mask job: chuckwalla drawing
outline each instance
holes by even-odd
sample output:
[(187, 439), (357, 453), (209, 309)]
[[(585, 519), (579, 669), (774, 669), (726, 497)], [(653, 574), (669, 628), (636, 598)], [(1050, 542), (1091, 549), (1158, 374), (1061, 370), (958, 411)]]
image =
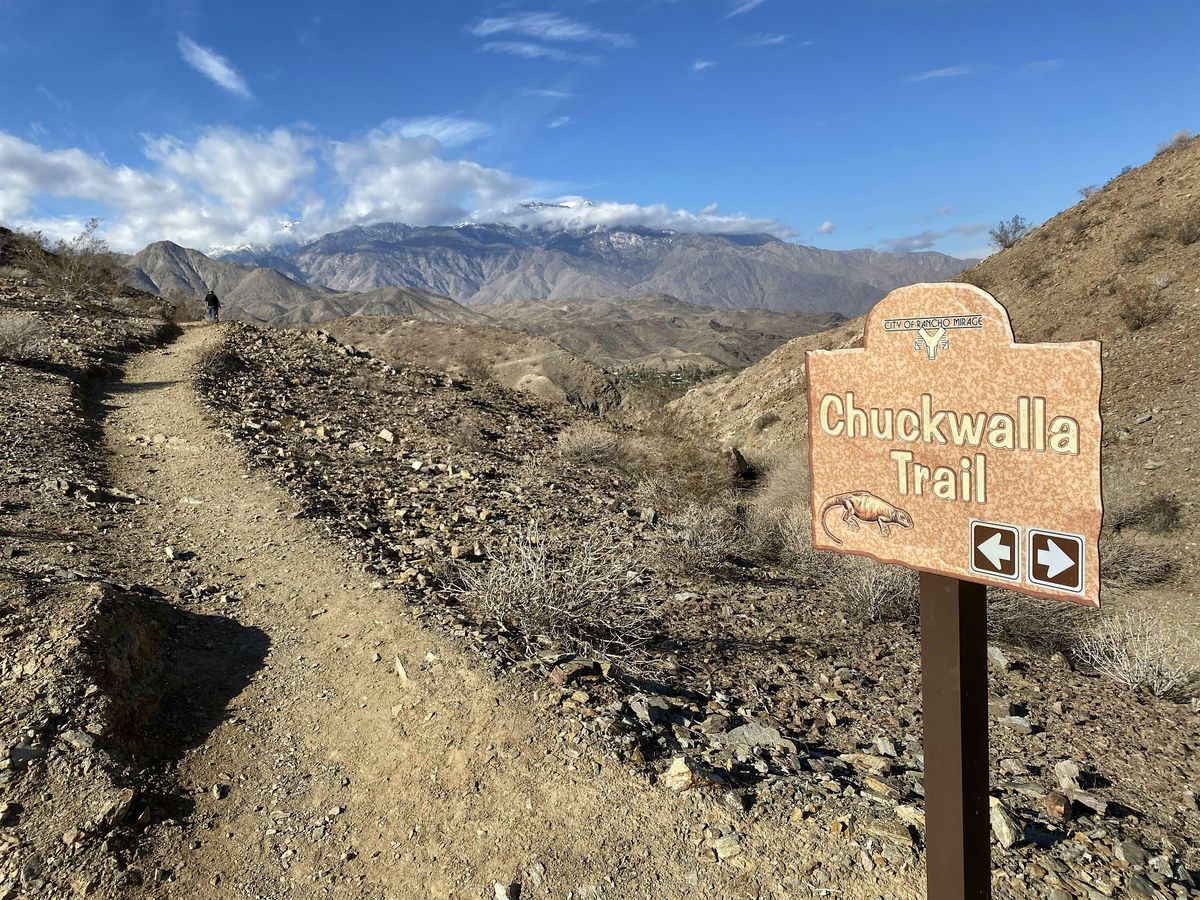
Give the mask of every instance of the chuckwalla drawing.
[(914, 520), (907, 511), (896, 507), (868, 491), (860, 490), (833, 495), (823, 502), (818, 515), (822, 528), (832, 541), (840, 545), (844, 542), (831, 532), (826, 521), (828, 513), (836, 507), (841, 507), (844, 511), (842, 519), (850, 529), (857, 530), (861, 522), (873, 522), (877, 524), (882, 536), (887, 537), (889, 533), (888, 525), (895, 524), (905, 528), (911, 528)]

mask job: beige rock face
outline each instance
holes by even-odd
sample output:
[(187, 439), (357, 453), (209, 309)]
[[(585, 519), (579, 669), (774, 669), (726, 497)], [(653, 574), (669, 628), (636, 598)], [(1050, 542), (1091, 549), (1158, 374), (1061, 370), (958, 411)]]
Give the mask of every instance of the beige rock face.
[(1100, 484), (1100, 343), (1015, 344), (1007, 312), (990, 294), (967, 284), (917, 284), (891, 292), (868, 316), (862, 348), (806, 352), (814, 546), (1047, 597), (1099, 606), (1099, 562), (1097, 544), (1102, 515)]

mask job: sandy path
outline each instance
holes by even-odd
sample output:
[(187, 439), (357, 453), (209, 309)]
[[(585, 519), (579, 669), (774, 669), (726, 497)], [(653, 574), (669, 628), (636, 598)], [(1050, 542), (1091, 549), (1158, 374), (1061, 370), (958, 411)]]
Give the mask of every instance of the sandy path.
[[(185, 897), (495, 897), (494, 882), (521, 882), (520, 897), (812, 897), (803, 874), (816, 838), (804, 829), (748, 824), (710, 797), (680, 799), (599, 755), (512, 679), (497, 680), (402, 614), (401, 601), (340, 561), (340, 550), (305, 521), (290, 518), (295, 505), (282, 491), (247, 471), (226, 437), (211, 426), (191, 387), (191, 370), (203, 349), (219, 339), (219, 328), (192, 327), (171, 347), (136, 357), (109, 397), (106, 429), (116, 485), (148, 498), (137, 527), (122, 537), (136, 555), (164, 561), (147, 579), (162, 585), (184, 565), (203, 584), (220, 584), (220, 591), (188, 605), (196, 624), (183, 630), (172, 666), (185, 687), (177, 706), (218, 699), (212, 722), (195, 735), (163, 734), (178, 759), (179, 779), (195, 801), (182, 827), (155, 829), (149, 852), (162, 870), (146, 880), (146, 895)], [(698, 861), (697, 846), (706, 823), (736, 827), (745, 852), (728, 863)], [(905, 896), (894, 887), (863, 884), (861, 896)], [(167, 562), (165, 547), (196, 557), (186, 564)], [(838, 885), (840, 897), (860, 895), (850, 885)], [(409, 677), (396, 673), (397, 656)]]

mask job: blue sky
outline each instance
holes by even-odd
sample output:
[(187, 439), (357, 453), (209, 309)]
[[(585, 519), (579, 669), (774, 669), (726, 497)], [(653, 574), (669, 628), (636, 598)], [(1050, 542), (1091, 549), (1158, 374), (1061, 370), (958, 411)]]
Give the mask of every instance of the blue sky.
[[(49, 15), (46, 0), (0, 0), (0, 221), (64, 234), (98, 214), (113, 245), (129, 250), (160, 237), (197, 247), (303, 236), (370, 221), (647, 224), (688, 230), (771, 231), (805, 243), (830, 248), (935, 249), (961, 256), (984, 253), (987, 226), (1014, 213), (1038, 222), (1078, 200), (1077, 190), (1145, 161), (1177, 130), (1200, 128), (1200, 2), (905, 0), (800, 2), (792, 0), (568, 0), (540, 2), (416, 2), (58, 0)], [(530, 211), (520, 201), (584, 196), (594, 203)]]

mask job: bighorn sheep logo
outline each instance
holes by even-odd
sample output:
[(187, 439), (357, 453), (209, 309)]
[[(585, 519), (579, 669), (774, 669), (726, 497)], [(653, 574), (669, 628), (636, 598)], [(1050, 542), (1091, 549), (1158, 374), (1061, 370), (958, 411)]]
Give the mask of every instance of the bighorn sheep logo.
[(929, 360), (934, 360), (939, 349), (948, 349), (949, 343), (945, 327), (940, 327), (931, 331), (924, 328), (918, 329), (918, 336), (914, 343), (914, 350), (919, 351), (924, 349)]

